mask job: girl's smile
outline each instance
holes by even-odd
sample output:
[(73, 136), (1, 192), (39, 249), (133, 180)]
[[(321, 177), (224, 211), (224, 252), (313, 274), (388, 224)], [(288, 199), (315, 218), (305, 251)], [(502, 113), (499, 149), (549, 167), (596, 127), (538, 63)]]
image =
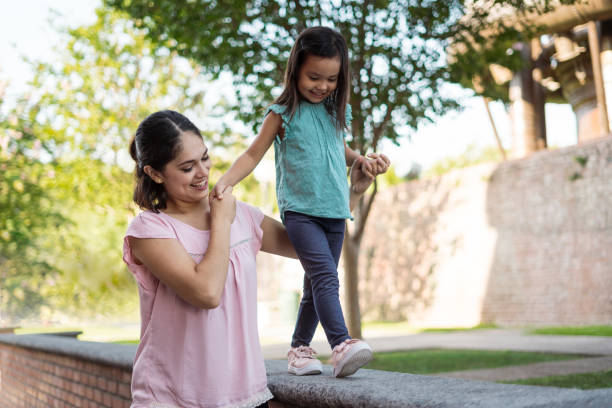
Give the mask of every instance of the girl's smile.
[(301, 96), (310, 103), (319, 103), (326, 99), (336, 89), (341, 65), (340, 58), (338, 57), (329, 58), (312, 55), (308, 55), (305, 60), (300, 69), (298, 77), (298, 90)]

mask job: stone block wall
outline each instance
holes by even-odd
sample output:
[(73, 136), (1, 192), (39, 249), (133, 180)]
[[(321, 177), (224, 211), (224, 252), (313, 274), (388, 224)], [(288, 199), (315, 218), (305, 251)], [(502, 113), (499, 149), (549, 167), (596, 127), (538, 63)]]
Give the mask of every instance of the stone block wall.
[(364, 319), (381, 320), (408, 320), (418, 326), (468, 326), (484, 323), (503, 325), (571, 325), (612, 324), (612, 176), (612, 137), (606, 137), (587, 144), (537, 153), (527, 158), (503, 163), (481, 165), (455, 171), (437, 178), (406, 183), (380, 193), (376, 200), (366, 228), (360, 256), (360, 296)]

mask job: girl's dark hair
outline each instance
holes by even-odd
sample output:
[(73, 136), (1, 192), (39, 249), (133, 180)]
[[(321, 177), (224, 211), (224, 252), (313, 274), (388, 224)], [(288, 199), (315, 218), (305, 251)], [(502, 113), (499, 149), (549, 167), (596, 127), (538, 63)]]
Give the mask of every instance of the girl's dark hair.
[(300, 69), (308, 56), (312, 55), (327, 58), (340, 57), (340, 70), (337, 81), (337, 86), (333, 93), (326, 99), (325, 106), (328, 112), (335, 118), (336, 126), (338, 130), (346, 128), (346, 105), (348, 101), (350, 86), (348, 51), (346, 42), (340, 33), (328, 27), (318, 26), (305, 29), (297, 38), (291, 51), (284, 76), (284, 88), (281, 95), (273, 102), (286, 107), (286, 111), (292, 118), (299, 105), (301, 99), (298, 89), (298, 82)]
[(164, 186), (153, 181), (144, 171), (144, 167), (148, 165), (161, 173), (168, 162), (172, 161), (178, 154), (182, 146), (180, 135), (188, 131), (202, 137), (198, 129), (190, 120), (180, 113), (169, 110), (154, 112), (143, 120), (138, 127), (135, 135), (129, 146), (130, 154), (136, 163), (135, 176), (136, 184), (133, 196), (134, 202), (140, 207), (158, 213), (160, 209), (166, 209), (166, 192)]

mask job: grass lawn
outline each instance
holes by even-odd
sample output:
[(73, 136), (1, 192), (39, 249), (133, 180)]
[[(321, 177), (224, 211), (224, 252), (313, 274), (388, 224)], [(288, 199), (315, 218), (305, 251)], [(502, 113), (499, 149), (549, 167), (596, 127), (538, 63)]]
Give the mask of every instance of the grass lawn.
[(481, 324), (471, 327), (462, 327), (440, 328), (427, 328), (419, 330), (422, 332), (447, 332), (468, 331), (475, 330), (488, 329), (499, 328), (493, 324)]
[(373, 361), (365, 368), (417, 374), (426, 374), (452, 371), (498, 367), (527, 364), (541, 362), (567, 360), (580, 358), (586, 356), (573, 354), (540, 353), (530, 352), (499, 351), (463, 350), (431, 349), (421, 350), (375, 353)]
[(560, 335), (580, 335), (603, 336), (612, 336), (612, 326), (585, 326), (581, 327), (546, 327), (530, 329), (528, 333), (532, 334)]
[(520, 380), (505, 382), (508, 383), (529, 385), (550, 386), (568, 388), (589, 389), (612, 388), (612, 371), (603, 371), (605, 372), (600, 372), (580, 374), (575, 374), (559, 376), (553, 376), (538, 378)]

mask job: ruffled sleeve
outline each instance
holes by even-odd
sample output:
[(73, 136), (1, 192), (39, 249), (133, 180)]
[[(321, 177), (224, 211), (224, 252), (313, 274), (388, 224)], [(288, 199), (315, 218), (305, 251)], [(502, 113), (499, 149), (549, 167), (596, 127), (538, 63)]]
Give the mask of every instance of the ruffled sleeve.
[(170, 239), (176, 238), (176, 234), (172, 226), (163, 219), (160, 214), (147, 211), (139, 214), (133, 219), (128, 228), (124, 238), (123, 249), (123, 259), (139, 284), (146, 289), (151, 289), (154, 284), (154, 278), (143, 265), (138, 264), (133, 256), (128, 237), (141, 238), (147, 238)]
[(287, 107), (280, 105), (276, 104), (272, 104), (268, 109), (266, 113), (266, 115), (271, 111), (281, 116), (283, 120), (283, 122), (288, 123), (289, 121), (288, 111)]
[(351, 126), (353, 118), (352, 113), (352, 109), (351, 105), (347, 104), (346, 106), (345, 117), (345, 121), (347, 128), (351, 129)]
[[(284, 106), (276, 104), (272, 104), (268, 109), (266, 113), (266, 117), (269, 112), (273, 112), (281, 116), (283, 122), (284, 136), (285, 138), (289, 137), (289, 120), (290, 122), (289, 112), (288, 108)], [(282, 141), (278, 135), (276, 135), (275, 140), (279, 143)]]
[(263, 231), (261, 226), (264, 216), (261, 210), (255, 207), (250, 205), (243, 202), (237, 202), (237, 204), (245, 214), (245, 217), (250, 225), (252, 231), (256, 239), (253, 242), (253, 250), (256, 254), (260, 250), (263, 236)]

